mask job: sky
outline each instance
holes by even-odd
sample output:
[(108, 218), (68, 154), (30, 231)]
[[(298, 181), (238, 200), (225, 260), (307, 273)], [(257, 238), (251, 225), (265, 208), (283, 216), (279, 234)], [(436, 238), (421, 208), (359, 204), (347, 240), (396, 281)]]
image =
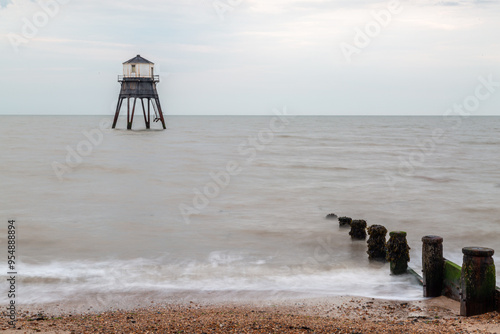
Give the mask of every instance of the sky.
[(365, 1), (357, 0), (39, 0), (0, 0), (0, 115), (110, 115), (114, 113), (120, 87), (116, 77), (122, 73), (122, 63), (138, 54), (155, 63), (155, 73), (161, 75), (158, 90), (165, 115), (271, 115), (273, 109), (286, 107), (289, 112), (298, 115), (444, 115), (450, 112), (461, 112), (473, 115), (500, 115), (500, 1), (420, 0)]

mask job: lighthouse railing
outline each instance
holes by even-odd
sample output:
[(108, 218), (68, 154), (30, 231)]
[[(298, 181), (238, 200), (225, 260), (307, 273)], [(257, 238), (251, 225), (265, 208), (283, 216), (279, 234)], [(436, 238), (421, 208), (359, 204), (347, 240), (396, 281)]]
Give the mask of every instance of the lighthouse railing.
[(155, 82), (160, 82), (159, 75), (145, 76), (138, 76), (122, 75), (118, 75), (118, 82), (121, 82), (125, 80), (123, 79), (130, 80), (136, 80), (138, 81), (147, 79), (151, 79)]

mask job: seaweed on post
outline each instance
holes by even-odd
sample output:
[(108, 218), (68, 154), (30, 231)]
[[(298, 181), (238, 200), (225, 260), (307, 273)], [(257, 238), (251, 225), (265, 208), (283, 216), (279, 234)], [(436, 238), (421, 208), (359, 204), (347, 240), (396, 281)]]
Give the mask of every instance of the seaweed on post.
[(350, 226), (352, 222), (352, 218), (344, 216), (342, 217), (338, 217), (339, 225), (339, 227), (348, 227)]
[(351, 223), (351, 229), (349, 233), (352, 239), (361, 240), (365, 240), (367, 235), (366, 230), (367, 224), (365, 220), (353, 220)]
[(384, 226), (380, 225), (371, 225), (368, 229), (368, 235), (370, 236), (367, 242), (368, 246), (367, 254), (369, 255), (369, 259), (373, 260), (386, 261), (387, 251), (386, 242), (386, 238), (387, 230)]
[(410, 248), (407, 242), (406, 237), (406, 232), (402, 231), (391, 231), (389, 240), (387, 243), (387, 259), (390, 263), (390, 269), (392, 274), (397, 275), (403, 274), (407, 272), (408, 263), (410, 260), (409, 252)]

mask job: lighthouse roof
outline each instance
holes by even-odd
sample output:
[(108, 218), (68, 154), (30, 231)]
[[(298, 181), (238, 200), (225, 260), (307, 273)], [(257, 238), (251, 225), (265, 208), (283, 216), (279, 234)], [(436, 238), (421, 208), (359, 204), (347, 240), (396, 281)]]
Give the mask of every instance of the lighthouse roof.
[(144, 58), (139, 55), (137, 55), (137, 56), (123, 63), (124, 64), (136, 64), (140, 63), (149, 64), (155, 64)]

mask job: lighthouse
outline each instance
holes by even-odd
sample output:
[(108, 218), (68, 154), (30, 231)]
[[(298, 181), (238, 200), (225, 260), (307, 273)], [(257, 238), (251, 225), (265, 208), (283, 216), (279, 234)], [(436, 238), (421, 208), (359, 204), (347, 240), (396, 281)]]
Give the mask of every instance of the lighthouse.
[[(118, 80), (121, 84), (121, 90), (119, 96), (113, 123), (112, 128), (115, 128), (123, 102), (126, 98), (127, 102), (127, 129), (131, 130), (136, 107), (139, 98), (142, 107), (146, 128), (150, 130), (151, 118), (151, 105), (154, 113), (153, 122), (161, 122), (163, 129), (167, 129), (165, 124), (156, 85), (159, 81), (159, 75), (154, 75), (154, 63), (138, 55), (137, 56), (123, 63), (123, 75), (118, 75)], [(131, 107), (131, 99), (133, 99)]]

